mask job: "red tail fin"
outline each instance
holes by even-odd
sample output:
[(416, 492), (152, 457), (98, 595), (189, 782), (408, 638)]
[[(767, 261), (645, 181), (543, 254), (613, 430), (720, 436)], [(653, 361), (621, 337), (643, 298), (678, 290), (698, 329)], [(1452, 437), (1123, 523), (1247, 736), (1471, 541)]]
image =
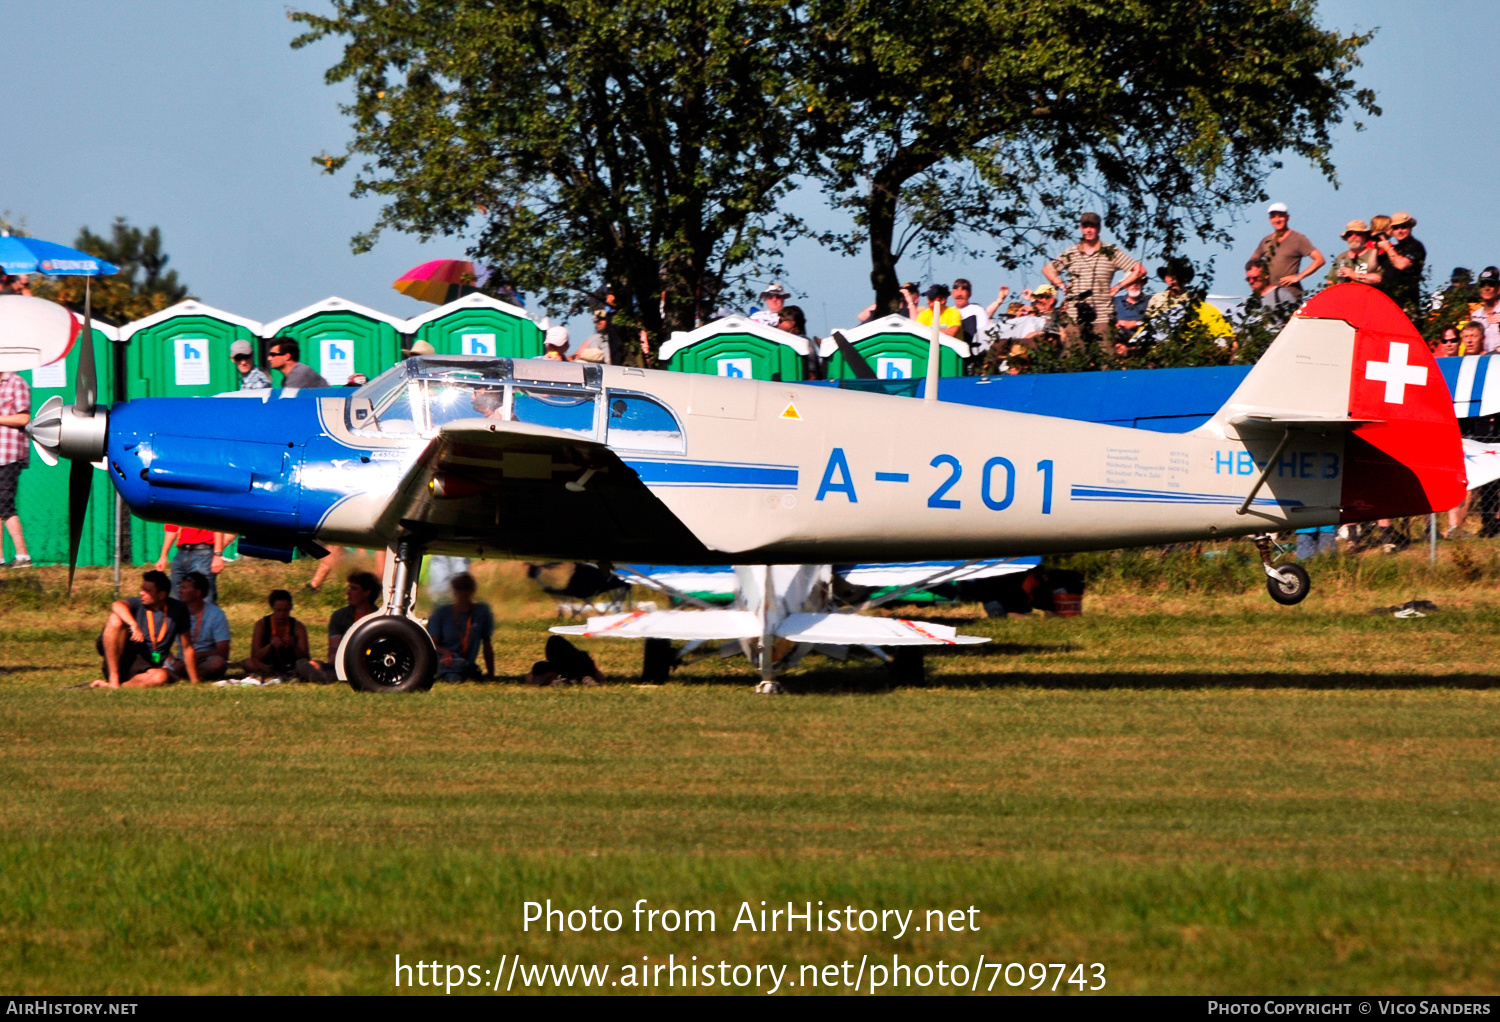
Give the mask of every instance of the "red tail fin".
[(1429, 350), (1411, 322), (1385, 294), (1362, 284), (1342, 284), (1323, 290), (1304, 305), (1297, 315), (1313, 318), (1344, 320), (1356, 329), (1349, 393), (1349, 418), (1377, 420), (1354, 430), (1346, 442), (1341, 521), (1355, 522), (1448, 510), (1462, 502), (1467, 487), (1461, 440), (1449, 390)]

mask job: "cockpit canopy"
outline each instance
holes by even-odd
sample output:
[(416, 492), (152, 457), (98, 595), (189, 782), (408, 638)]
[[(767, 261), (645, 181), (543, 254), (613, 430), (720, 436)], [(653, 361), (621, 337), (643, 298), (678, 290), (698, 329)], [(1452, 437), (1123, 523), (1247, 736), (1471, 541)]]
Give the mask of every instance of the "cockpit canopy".
[(595, 365), (536, 359), (501, 359), (476, 356), (426, 356), (405, 360), (355, 391), (348, 403), (349, 428), (356, 434), (386, 437), (395, 435), (434, 436), (448, 423), (464, 419), (519, 421), (577, 434), (582, 439), (601, 440), (615, 449), (683, 454), (686, 442), (679, 420), (668, 407), (650, 395), (603, 386), (601, 368)]

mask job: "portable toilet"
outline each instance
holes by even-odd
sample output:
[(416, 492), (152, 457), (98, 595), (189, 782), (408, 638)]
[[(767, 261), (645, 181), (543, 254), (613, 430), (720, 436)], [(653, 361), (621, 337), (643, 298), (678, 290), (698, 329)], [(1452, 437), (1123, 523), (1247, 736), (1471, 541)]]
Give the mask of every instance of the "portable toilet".
[(478, 292), (474, 292), (407, 321), (407, 330), (414, 339), (428, 341), (439, 354), (467, 354), (517, 358), (540, 358), (544, 353), (544, 335), (540, 326), (529, 317), (524, 309)]
[(670, 340), (661, 347), (659, 357), (669, 368), (676, 371), (761, 380), (801, 381), (805, 378), (805, 357), (812, 351), (808, 339), (738, 316), (729, 316), (706, 324), (690, 332), (675, 332)]
[[(932, 329), (904, 316), (890, 315), (842, 332), (844, 337), (864, 359), (880, 380), (919, 379), (926, 377)], [(940, 335), (940, 354), (939, 375), (945, 377), (962, 376), (965, 359), (969, 358), (969, 344), (964, 339)], [(827, 379), (851, 379), (856, 377), (831, 337), (822, 342), (819, 353), (827, 362)]]
[(229, 356), (230, 345), (239, 339), (255, 343), (262, 324), (213, 308), (191, 299), (121, 327), (119, 334), (126, 347), (126, 393), (122, 398), (204, 396), (239, 389), (239, 376)]
[[(69, 555), (68, 494), (71, 461), (64, 459), (48, 467), (32, 449), (28, 467), (22, 472), (17, 499), (17, 511), (23, 525), (29, 553), (37, 564), (66, 564)], [(104, 471), (95, 469), (80, 546), (77, 564), (99, 566), (113, 563), (112, 521), (115, 493)], [(33, 414), (49, 398), (60, 395), (65, 403), (73, 404), (82, 346), (76, 340), (62, 360), (22, 373), (30, 385)], [(95, 321), (93, 325), (93, 347), (98, 385), (97, 401), (106, 408), (114, 399), (114, 346), (120, 332), (115, 328)], [(15, 555), (8, 533), (4, 538), (4, 550), (7, 561)]]
[[(275, 336), (289, 336), (298, 341), (301, 362), (311, 367), (335, 387), (344, 386), (351, 375), (358, 372), (372, 379), (401, 359), (402, 335), (408, 332), (407, 321), (338, 297), (331, 297), (265, 325), (259, 335), (268, 341)], [(279, 386), (282, 380), (272, 373), (273, 386)]]

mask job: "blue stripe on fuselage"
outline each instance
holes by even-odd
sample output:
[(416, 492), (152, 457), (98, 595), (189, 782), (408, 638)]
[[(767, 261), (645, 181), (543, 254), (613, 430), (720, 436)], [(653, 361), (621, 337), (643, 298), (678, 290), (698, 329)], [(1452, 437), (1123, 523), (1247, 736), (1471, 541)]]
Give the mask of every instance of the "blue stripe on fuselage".
[(749, 489), (797, 489), (799, 474), (796, 466), (725, 462), (625, 459), (625, 464), (637, 473), (643, 483), (649, 487), (742, 488)]

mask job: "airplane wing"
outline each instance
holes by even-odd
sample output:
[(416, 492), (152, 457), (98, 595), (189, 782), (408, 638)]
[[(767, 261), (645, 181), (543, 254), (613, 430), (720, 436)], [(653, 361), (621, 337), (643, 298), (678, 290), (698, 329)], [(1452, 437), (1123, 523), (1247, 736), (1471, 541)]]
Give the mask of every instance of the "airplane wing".
[(733, 566), (680, 566), (629, 564), (616, 566), (616, 573), (634, 584), (653, 589), (678, 599), (701, 603), (706, 601), (723, 602), (733, 599), (738, 591), (738, 578)]
[(760, 638), (762, 625), (759, 615), (748, 611), (715, 609), (711, 610), (692, 610), (642, 611), (589, 618), (585, 625), (555, 626), (550, 629), (553, 633), (586, 637), (655, 638), (691, 641), (700, 640)]
[(985, 643), (990, 640), (977, 636), (959, 635), (953, 627), (926, 622), (894, 618), (869, 617), (850, 614), (806, 613), (790, 615), (781, 622), (777, 630), (778, 636), (792, 642), (820, 645), (862, 645), (879, 647), (905, 645), (951, 645)]
[(1500, 444), (1489, 444), (1467, 439), (1462, 440), (1468, 480), (1467, 486), (1471, 491), (1500, 478)]
[(400, 526), (425, 537), (430, 544), (449, 542), (487, 546), (495, 550), (550, 559), (555, 547), (567, 546), (567, 559), (618, 559), (647, 557), (667, 544), (712, 561), (715, 557), (606, 445), (565, 431), (521, 422), (475, 418), (448, 422), (408, 470), (378, 523), (380, 533), (393, 536)]

